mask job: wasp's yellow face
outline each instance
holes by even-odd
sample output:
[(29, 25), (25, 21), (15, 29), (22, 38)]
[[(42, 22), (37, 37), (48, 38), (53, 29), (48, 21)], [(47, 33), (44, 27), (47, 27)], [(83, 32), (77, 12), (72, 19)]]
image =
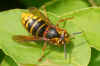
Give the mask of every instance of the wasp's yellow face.
[(59, 38), (58, 43), (58, 44), (63, 45), (65, 44), (63, 43), (69, 43), (69, 34), (65, 32), (62, 32), (62, 33)]

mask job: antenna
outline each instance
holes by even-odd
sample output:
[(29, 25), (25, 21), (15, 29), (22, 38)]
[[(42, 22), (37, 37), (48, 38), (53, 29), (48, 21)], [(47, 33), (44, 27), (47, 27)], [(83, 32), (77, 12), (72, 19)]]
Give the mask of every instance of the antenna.
[(66, 45), (65, 41), (64, 43), (64, 57), (66, 60), (67, 56)]
[(74, 35), (83, 33), (81, 32), (73, 32), (72, 34)]

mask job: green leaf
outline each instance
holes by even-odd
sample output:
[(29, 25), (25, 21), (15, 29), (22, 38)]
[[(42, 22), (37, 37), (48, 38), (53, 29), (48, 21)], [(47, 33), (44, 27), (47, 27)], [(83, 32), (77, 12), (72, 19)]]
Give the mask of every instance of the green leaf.
[(59, 16), (64, 15), (62, 14), (67, 13), (75, 10), (89, 7), (89, 3), (87, 1), (83, 0), (57, 0), (56, 2), (52, 4), (47, 7), (48, 11), (52, 12), (58, 15)]
[(29, 64), (19, 64), (14, 61), (11, 57), (7, 56), (5, 56), (0, 66), (20, 66), (18, 65), (23, 66), (35, 66), (37, 65)]
[[(36, 61), (41, 57), (42, 50), (42, 46), (43, 44), (44, 43), (40, 42), (35, 43), (37, 42), (23, 43), (17, 43), (16, 41), (12, 40), (12, 36), (15, 35), (28, 35), (28, 34), (25, 30), (21, 24), (21, 15), (23, 11), (24, 13), (24, 10), (16, 9), (15, 10), (11, 10), (3, 12), (0, 13), (0, 28), (1, 26), (0, 30), (1, 34), (0, 35), (1, 39), (0, 40), (0, 45), (3, 51), (9, 56), (14, 59), (15, 62), (23, 64), (37, 64), (40, 62)], [(39, 64), (42, 64), (44, 63), (44, 66), (46, 62), (50, 62), (47, 64), (51, 64), (59, 66), (63, 65), (64, 66), (68, 65), (69, 66), (87, 66), (88, 62), (89, 64), (90, 54), (90, 47), (89, 49), (87, 41), (82, 37), (84, 36), (80, 34), (75, 36), (75, 39), (72, 40), (72, 44), (71, 42), (67, 47), (67, 57), (66, 61), (64, 58), (64, 54), (63, 49), (65, 48), (61, 47), (59, 48), (55, 46), (49, 45), (48, 48), (47, 48), (45, 53), (46, 55), (43, 59), (43, 61)], [(72, 19), (71, 22), (67, 23), (65, 29), (67, 29), (70, 35), (71, 34), (74, 32), (80, 32), (81, 30), (76, 26), (72, 23)], [(53, 17), (56, 18), (57, 20), (57, 17)], [(52, 16), (51, 17), (52, 19)]]
[(18, 66), (13, 59), (8, 56), (4, 56), (6, 57), (4, 58), (2, 64), (1, 62), (1, 66)]
[(100, 51), (95, 50), (97, 49), (92, 48), (91, 51), (91, 60), (88, 66), (99, 66), (100, 64)]
[(100, 23), (99, 19), (100, 15), (100, 8), (85, 8), (87, 9), (78, 10), (69, 14), (65, 14), (66, 16), (70, 15), (73, 16), (73, 23), (79, 27), (82, 31), (86, 39), (90, 45), (90, 46), (94, 47), (99, 50), (100, 50), (100, 43), (99, 45), (100, 41), (100, 32), (98, 28), (100, 28)]
[[(59, 16), (62, 15), (63, 13), (67, 13), (67, 12), (73, 11), (73, 10), (81, 9), (81, 8), (86, 8), (86, 7), (89, 7), (90, 5), (87, 0), (20, 0), (21, 3), (24, 4), (27, 7), (29, 8), (29, 7), (34, 7), (35, 6), (35, 7), (41, 7), (41, 6), (46, 5), (46, 7), (47, 7), (48, 11), (55, 13)], [(48, 3), (49, 3), (49, 4)], [(46, 4), (47, 4), (47, 5)]]
[(38, 65), (32, 64), (20, 64), (20, 66), (36, 66)]
[(1, 63), (5, 55), (3, 51), (0, 49), (0, 63)]

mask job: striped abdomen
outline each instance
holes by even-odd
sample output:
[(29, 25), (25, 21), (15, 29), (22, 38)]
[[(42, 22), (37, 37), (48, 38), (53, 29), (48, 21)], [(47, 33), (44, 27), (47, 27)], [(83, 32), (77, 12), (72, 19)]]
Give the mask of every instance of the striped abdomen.
[(37, 36), (42, 37), (44, 32), (48, 26), (45, 22), (46, 21), (44, 21), (40, 18), (31, 14), (23, 14), (26, 16), (22, 17), (22, 19), (23, 17), (22, 22), (27, 30), (33, 35), (39, 37)]

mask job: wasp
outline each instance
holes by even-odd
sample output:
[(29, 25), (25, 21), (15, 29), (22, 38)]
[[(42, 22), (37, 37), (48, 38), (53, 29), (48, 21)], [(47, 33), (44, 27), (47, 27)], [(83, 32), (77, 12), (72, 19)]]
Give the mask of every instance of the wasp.
[[(44, 44), (42, 50), (44, 51), (47, 45), (47, 42), (49, 42), (53, 44), (54, 45), (58, 46), (59, 47), (63, 45), (64, 45), (64, 49), (65, 55), (66, 57), (66, 44), (69, 43), (70, 39), (69, 40), (70, 37), (68, 33), (65, 29), (61, 28), (60, 29), (58, 25), (53, 25), (50, 21), (48, 17), (47, 18), (46, 10), (44, 10), (45, 14), (44, 14), (38, 10), (38, 9), (34, 7), (35, 8), (30, 8), (29, 11), (30, 12), (22, 13), (22, 21), (21, 21), (23, 25), (28, 32), (32, 34), (32, 36), (28, 36), (20, 35), (13, 36), (13, 39), (19, 41), (33, 41), (40, 40), (44, 40)], [(62, 19), (58, 21), (61, 22), (67, 19)], [(43, 55), (42, 56), (43, 58)]]

